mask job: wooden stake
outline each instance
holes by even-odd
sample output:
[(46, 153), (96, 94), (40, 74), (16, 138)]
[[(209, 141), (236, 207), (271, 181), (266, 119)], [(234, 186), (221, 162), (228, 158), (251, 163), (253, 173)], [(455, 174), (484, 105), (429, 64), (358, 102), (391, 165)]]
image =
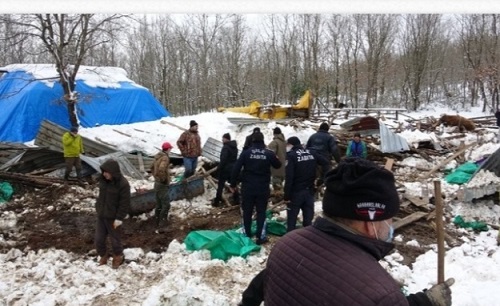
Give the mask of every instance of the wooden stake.
[(434, 180), (434, 195), (436, 208), (435, 213), (436, 211), (436, 228), (437, 236), (438, 258), (437, 262), (438, 270), (437, 283), (444, 283), (445, 279), (444, 274), (444, 259), (445, 257), (444, 240), (443, 211), (443, 204), (441, 192), (441, 184), (440, 180)]
[(476, 145), (477, 143), (478, 142), (474, 142), (468, 145), (459, 150), (451, 156), (449, 157), (445, 160), (440, 163), (436, 166), (430, 171), (423, 176), (424, 179), (429, 178), (431, 174), (435, 172), (448, 163), (454, 159), (466, 150)]

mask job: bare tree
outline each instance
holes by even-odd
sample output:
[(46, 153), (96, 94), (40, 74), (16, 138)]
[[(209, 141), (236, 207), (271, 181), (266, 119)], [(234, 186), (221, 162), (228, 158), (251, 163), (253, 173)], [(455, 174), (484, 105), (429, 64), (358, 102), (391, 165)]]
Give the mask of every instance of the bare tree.
[[(76, 83), (75, 81), (77, 73), (85, 58), (89, 50), (109, 41), (110, 37), (112, 33), (121, 29), (123, 25), (118, 21), (124, 16), (120, 15), (111, 15), (111, 16), (87, 14), (37, 14), (33, 15), (11, 15), (9, 22), (16, 26), (16, 30), (15, 35), (17, 43), (24, 41), (28, 38), (33, 38), (42, 42), (45, 51), (49, 53), (54, 61), (64, 93), (64, 99), (67, 103), (70, 122), (73, 126), (78, 124), (75, 109), (75, 104), (78, 100), (75, 90)], [(1, 19), (5, 23), (5, 16)]]

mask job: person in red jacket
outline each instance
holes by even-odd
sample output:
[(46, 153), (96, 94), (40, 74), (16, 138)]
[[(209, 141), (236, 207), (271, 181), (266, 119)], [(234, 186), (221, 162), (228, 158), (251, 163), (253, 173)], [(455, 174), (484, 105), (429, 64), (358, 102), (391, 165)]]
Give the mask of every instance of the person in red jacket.
[(392, 277), (378, 262), (395, 247), (392, 243), (393, 235), (392, 219), (398, 211), (400, 204), (393, 173), (367, 160), (359, 158), (347, 158), (336, 168), (328, 173), (325, 179), (326, 192), (323, 201), (323, 216), (317, 218), (313, 225), (287, 233), (273, 247), (267, 261), (266, 268), (254, 278), (243, 294), (243, 299), (240, 305), (259, 305), (263, 300), (266, 306), (283, 305), (352, 305), (375, 306), (451, 306), (451, 292), (450, 287), (455, 281), (451, 278), (424, 291), (405, 297), (398, 284)]

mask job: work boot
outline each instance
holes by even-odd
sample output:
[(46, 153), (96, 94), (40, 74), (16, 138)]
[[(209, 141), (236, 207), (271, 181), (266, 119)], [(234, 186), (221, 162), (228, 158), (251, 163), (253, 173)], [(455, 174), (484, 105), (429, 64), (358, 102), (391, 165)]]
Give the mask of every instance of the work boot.
[(124, 260), (124, 256), (122, 255), (115, 255), (113, 256), (112, 267), (113, 269), (117, 269), (122, 263), (123, 265)]
[(257, 237), (256, 243), (257, 245), (261, 245), (267, 243), (269, 241), (267, 237), (262, 239), (258, 238)]
[(217, 207), (221, 206), (221, 200), (217, 198), (214, 198), (211, 203), (211, 204), (213, 207)]
[(106, 253), (103, 257), (102, 255), (99, 261), (99, 265), (106, 265), (110, 256), (107, 254)]

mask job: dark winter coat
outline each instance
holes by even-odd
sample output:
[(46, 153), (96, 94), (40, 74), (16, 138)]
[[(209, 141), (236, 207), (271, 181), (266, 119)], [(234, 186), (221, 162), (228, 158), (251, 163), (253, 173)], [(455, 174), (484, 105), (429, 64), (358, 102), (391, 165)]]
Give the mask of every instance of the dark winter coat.
[(123, 220), (129, 211), (130, 205), (130, 187), (129, 183), (121, 173), (119, 165), (116, 161), (111, 159), (104, 162), (101, 166), (101, 170), (109, 173), (112, 175), (112, 179), (108, 180), (101, 176), (99, 183), (99, 195), (95, 205), (98, 216), (103, 218)]
[(229, 178), (234, 165), (237, 159), (238, 152), (237, 143), (234, 139), (223, 144), (220, 155), (219, 172), (219, 177), (225, 177)]
[(243, 150), (247, 150), (249, 148), (253, 145), (253, 137), (255, 132), (250, 133), (252, 134), (246, 136), (245, 141), (243, 146)]
[(235, 187), (237, 183), (238, 177), (242, 168), (243, 170), (241, 175), (242, 189), (243, 193), (246, 190), (250, 191), (254, 194), (263, 194), (269, 192), (270, 176), (270, 167), (278, 168), (282, 165), (275, 153), (265, 148), (264, 143), (256, 143), (254, 142), (250, 148), (241, 153), (233, 168), (230, 183), (231, 187)]
[(306, 147), (309, 149), (314, 150), (321, 154), (330, 161), (333, 157), (338, 164), (340, 161), (340, 154), (337, 147), (336, 140), (334, 136), (323, 130), (320, 130), (309, 137)]
[(500, 110), (497, 110), (495, 114), (495, 115), (497, 122), (497, 126), (500, 127)]
[(284, 192), (284, 199), (289, 201), (293, 192), (309, 188), (312, 191), (316, 177), (317, 172), (316, 170), (318, 165), (322, 166), (324, 175), (328, 171), (329, 165), (329, 160), (316, 152), (308, 149), (304, 149), (300, 146), (295, 146), (287, 153), (286, 174)]
[(281, 134), (275, 134), (272, 141), (268, 144), (268, 149), (274, 152), (275, 153), (282, 164), (278, 169), (271, 168), (271, 176), (273, 177), (284, 178), (285, 176), (285, 163), (287, 154), (286, 149), (286, 143), (284, 135), (280, 133)]
[(201, 140), (198, 132), (196, 131), (186, 130), (188, 131), (183, 132), (177, 141), (177, 145), (181, 151), (181, 155), (184, 157), (194, 158), (200, 156), (202, 152), (201, 145)]
[(293, 231), (282, 237), (273, 248), (268, 258), (264, 280), (264, 300), (266, 306), (297, 305), (351, 305), (368, 306), (373, 305), (382, 306), (431, 305), (424, 293), (420, 293), (411, 300), (419, 300), (419, 305), (404, 296), (396, 282), (378, 262), (393, 249), (393, 244), (354, 234), (324, 218), (319, 217), (312, 226)]

